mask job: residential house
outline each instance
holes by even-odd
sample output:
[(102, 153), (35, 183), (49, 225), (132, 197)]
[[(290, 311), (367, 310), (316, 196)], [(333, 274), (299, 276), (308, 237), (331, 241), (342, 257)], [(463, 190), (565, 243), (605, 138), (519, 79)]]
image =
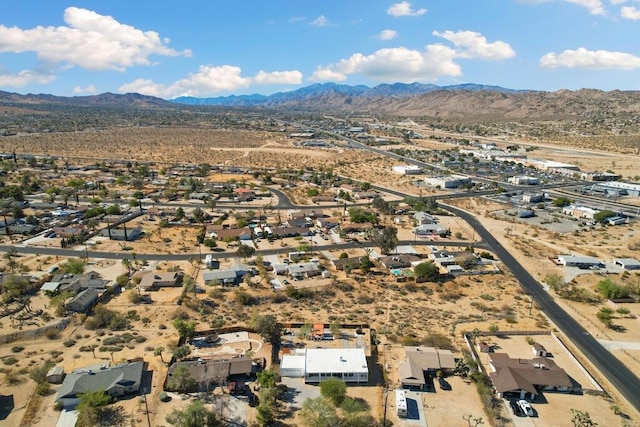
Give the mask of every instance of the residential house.
[(282, 355), (280, 370), (281, 376), (294, 377), (304, 377), (306, 383), (318, 383), (331, 378), (338, 378), (348, 383), (367, 384), (369, 377), (368, 366), (364, 348), (311, 348), (298, 351), (293, 355)]
[(434, 223), (429, 224), (421, 224), (414, 228), (413, 231), (414, 235), (418, 238), (429, 238), (435, 235), (440, 235), (447, 232), (446, 228), (440, 224)]
[(427, 383), (425, 375), (433, 377), (438, 370), (447, 371), (452, 371), (456, 366), (453, 354), (450, 350), (440, 349), (432, 347), (422, 347), (409, 346), (404, 347), (405, 357), (403, 361), (398, 364), (398, 378), (403, 388), (413, 388), (424, 389)]
[(251, 240), (252, 238), (251, 229), (248, 227), (244, 227), (240, 228), (224, 229), (215, 231), (215, 234), (218, 240), (224, 241), (229, 239), (242, 240)]
[(288, 275), (294, 279), (299, 280), (306, 278), (310, 278), (321, 274), (320, 268), (316, 263), (312, 262), (307, 262), (309, 263), (289, 264), (288, 269)]
[(405, 254), (397, 254), (395, 255), (383, 256), (378, 260), (383, 267), (390, 271), (395, 269), (399, 269), (412, 267), (414, 263), (418, 263), (423, 260), (418, 256)]
[(426, 212), (420, 211), (417, 212), (415, 212), (413, 216), (416, 221), (420, 224), (436, 224), (439, 220), (434, 216)]
[(507, 353), (490, 353), (488, 357), (491, 370), (489, 376), (497, 393), (502, 397), (515, 397), (519, 399), (534, 399), (543, 391), (571, 392), (576, 386), (571, 379), (563, 369), (557, 366), (553, 360), (545, 357), (530, 359), (511, 358)]
[(183, 273), (179, 272), (160, 272), (151, 271), (147, 272), (140, 272), (140, 281), (138, 285), (138, 290), (155, 291), (163, 287), (178, 287), (182, 285), (183, 277)]
[(131, 229), (123, 228), (118, 228), (108, 227), (100, 231), (100, 235), (104, 237), (109, 237), (110, 240), (127, 241), (133, 241), (139, 238), (143, 234), (143, 230), (141, 228), (137, 227)]
[(65, 304), (66, 310), (79, 313), (85, 313), (92, 307), (97, 303), (99, 295), (95, 289), (85, 289), (77, 294), (69, 301)]
[(316, 226), (325, 230), (328, 230), (333, 228), (339, 225), (339, 222), (334, 218), (326, 218), (322, 217), (324, 218), (317, 218), (316, 221)]
[(107, 363), (95, 366), (87, 367), (76, 370), (66, 375), (58, 392), (55, 402), (65, 407), (74, 406), (80, 402), (80, 395), (84, 393), (101, 390), (104, 390), (108, 395), (116, 397), (139, 392), (142, 376), (144, 362), (138, 361), (111, 366)]
[(205, 284), (210, 285), (214, 284), (231, 285), (237, 285), (242, 279), (250, 270), (248, 266), (241, 263), (233, 264), (233, 267), (229, 269), (213, 270), (209, 270), (203, 271), (203, 280)]
[(218, 360), (204, 359), (200, 359), (174, 363), (169, 367), (167, 377), (167, 382), (165, 386), (165, 390), (172, 391), (178, 391), (172, 385), (171, 378), (176, 368), (180, 366), (187, 367), (191, 376), (195, 380), (195, 384), (188, 391), (208, 391), (211, 385), (219, 384), (231, 379), (251, 377), (255, 374), (258, 366), (251, 358), (239, 357)]
[(640, 270), (640, 261), (630, 258), (624, 258), (622, 259), (615, 259), (613, 260), (614, 264), (621, 267), (625, 270)]
[(82, 226), (74, 226), (72, 227), (53, 227), (52, 230), (57, 236), (66, 239), (76, 239), (76, 241), (80, 241), (85, 234), (87, 230)]

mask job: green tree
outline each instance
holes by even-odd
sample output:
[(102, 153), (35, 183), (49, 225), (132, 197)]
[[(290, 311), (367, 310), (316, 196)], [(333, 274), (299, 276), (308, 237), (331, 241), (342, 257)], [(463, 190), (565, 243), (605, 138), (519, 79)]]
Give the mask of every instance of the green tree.
[(428, 281), (433, 282), (437, 281), (440, 275), (439, 267), (432, 262), (422, 262), (414, 267), (414, 274), (416, 278), (424, 279)]
[(60, 265), (61, 270), (66, 273), (71, 274), (83, 274), (85, 266), (85, 262), (78, 258), (69, 258), (68, 261)]
[(339, 425), (339, 418), (337, 414), (335, 406), (328, 399), (321, 397), (316, 398), (311, 398), (304, 401), (302, 408), (300, 412), (300, 417), (304, 425), (308, 427), (333, 427)]
[(169, 390), (175, 390), (179, 392), (185, 392), (196, 384), (196, 381), (193, 377), (188, 367), (182, 364), (178, 364), (175, 368), (170, 376), (167, 381), (167, 386)]
[(257, 379), (260, 387), (271, 388), (276, 387), (276, 372), (272, 369), (267, 369), (257, 373)]
[(191, 354), (191, 347), (188, 345), (184, 345), (177, 347), (174, 351), (173, 356), (177, 359), (182, 359), (186, 357)]
[(275, 344), (279, 342), (281, 334), (281, 326), (273, 315), (261, 315), (255, 314), (251, 319), (250, 324), (263, 339), (271, 344)]
[(570, 204), (574, 202), (569, 198), (562, 196), (555, 198), (552, 202), (553, 206), (558, 207), (562, 207), (570, 205)]
[(373, 263), (368, 255), (360, 257), (360, 263), (359, 267), (362, 272), (366, 274), (369, 273), (374, 266), (374, 263)]
[(99, 427), (107, 425), (116, 425), (116, 419), (122, 422), (122, 416), (117, 410), (106, 408), (113, 402), (113, 398), (107, 394), (104, 390), (98, 390), (80, 394), (80, 402), (77, 406), (78, 418), (76, 426), (81, 427)]
[(335, 378), (330, 378), (320, 383), (320, 391), (322, 396), (330, 400), (334, 405), (339, 406), (345, 398), (347, 388), (346, 383), (342, 380)]
[(593, 219), (595, 222), (604, 223), (608, 218), (613, 217), (617, 215), (616, 213), (610, 210), (602, 210), (593, 215)]
[(556, 273), (550, 273), (545, 277), (544, 281), (549, 287), (551, 289), (556, 293), (561, 292), (566, 286), (564, 279), (560, 274)]
[(178, 220), (180, 220), (184, 218), (185, 217), (185, 213), (183, 208), (182, 207), (178, 207), (176, 210), (175, 217)]
[(370, 236), (371, 240), (378, 246), (383, 254), (387, 255), (391, 253), (397, 246), (399, 241), (397, 234), (397, 228), (392, 226), (385, 226), (382, 230), (372, 229)]
[(600, 322), (602, 322), (606, 327), (611, 328), (613, 324), (613, 320), (614, 310), (608, 307), (602, 307), (596, 314), (596, 316)]
[(241, 244), (236, 252), (236, 254), (244, 259), (251, 257), (255, 253), (256, 249), (252, 247), (247, 245)]
[(173, 321), (173, 325), (176, 329), (180, 337), (184, 337), (187, 340), (191, 340), (195, 336), (196, 330), (196, 325), (195, 321), (191, 320), (192, 321), (186, 321), (180, 318), (178, 318)]
[(174, 409), (166, 418), (166, 421), (170, 424), (179, 427), (221, 427), (225, 425), (223, 421), (218, 418), (217, 414), (213, 411), (208, 409), (203, 402), (199, 400), (196, 400), (183, 410)]
[(164, 363), (163, 356), (162, 356), (164, 349), (164, 347), (163, 346), (159, 346), (154, 349), (154, 356), (160, 356), (162, 362)]
[(193, 210), (192, 214), (193, 218), (196, 222), (203, 223), (204, 223), (205, 218), (205, 214), (203, 210), (199, 207), (197, 207)]

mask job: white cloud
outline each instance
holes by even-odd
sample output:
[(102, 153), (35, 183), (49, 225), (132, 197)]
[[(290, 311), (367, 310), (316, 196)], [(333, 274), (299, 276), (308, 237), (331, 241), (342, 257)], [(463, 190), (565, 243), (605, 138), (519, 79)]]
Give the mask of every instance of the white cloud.
[(629, 0), (610, 0), (611, 4), (614, 5), (622, 4), (627, 2)]
[(118, 91), (125, 92), (134, 92), (168, 99), (183, 96), (204, 96), (224, 92), (229, 92), (239, 89), (246, 88), (254, 84), (258, 85), (279, 84), (302, 84), (303, 74), (297, 70), (266, 72), (261, 70), (253, 77), (243, 77), (241, 67), (226, 65), (221, 66), (201, 65), (196, 73), (191, 73), (185, 78), (168, 85), (160, 84), (148, 79), (139, 79), (121, 86)]
[(252, 82), (259, 84), (301, 84), (303, 77), (302, 73), (296, 70), (290, 71), (277, 71), (268, 73), (261, 70), (257, 75), (252, 78)]
[[(604, 7), (602, 0), (561, 0), (570, 3), (572, 3), (587, 9), (591, 14), (596, 15), (606, 15), (606, 10)], [(520, 3), (531, 3), (535, 4), (546, 3), (554, 0), (519, 0)], [(624, 2), (628, 0), (610, 0), (614, 5)]]
[(310, 79), (316, 81), (339, 80), (345, 80), (349, 74), (362, 74), (377, 80), (397, 80), (401, 81), (434, 80), (441, 76), (461, 76), (461, 68), (453, 62), (455, 51), (443, 45), (436, 44), (429, 46), (422, 52), (401, 47), (382, 49), (377, 51), (370, 55), (365, 55), (357, 53), (346, 59), (342, 59), (338, 63), (318, 68)]
[(95, 86), (91, 84), (84, 88), (83, 88), (79, 86), (74, 87), (72, 91), (75, 94), (95, 94), (96, 90)]
[(56, 79), (55, 75), (47, 73), (41, 73), (28, 70), (24, 70), (15, 74), (5, 73), (0, 68), (0, 87), (5, 87), (20, 88), (33, 83), (42, 84), (46, 84)]
[(394, 4), (388, 8), (387, 13), (388, 15), (396, 17), (407, 16), (419, 16), (424, 15), (427, 11), (427, 9), (423, 8), (416, 10), (412, 10), (412, 5), (407, 1), (404, 1)]
[(66, 67), (78, 66), (90, 70), (112, 70), (123, 71), (128, 67), (140, 65), (151, 65), (150, 55), (177, 56), (190, 56), (191, 52), (187, 50), (180, 52), (168, 47), (169, 40), (160, 38), (159, 33), (152, 31), (142, 31), (131, 26), (120, 23), (110, 16), (103, 16), (89, 10), (73, 7), (65, 9), (64, 19), (68, 26), (44, 27), (40, 26), (26, 30), (16, 27), (7, 27), (0, 24), (0, 52), (11, 52), (16, 53), (35, 52), (39, 59), (50, 65), (61, 64)]
[(480, 33), (469, 31), (457, 31), (459, 32), (446, 31), (442, 32), (434, 31), (433, 35), (443, 38), (451, 42), (455, 47), (459, 49), (457, 56), (465, 58), (478, 58), (486, 60), (497, 60), (510, 58), (515, 56), (515, 52), (507, 42), (499, 41), (488, 43), (486, 38)]
[(598, 70), (609, 69), (618, 69), (627, 70), (640, 68), (640, 57), (628, 53), (607, 51), (603, 50), (591, 51), (581, 47), (576, 50), (566, 50), (559, 54), (552, 52), (545, 55), (539, 60), (540, 67), (545, 69), (566, 68), (594, 69)]
[(380, 32), (376, 37), (381, 40), (386, 41), (391, 40), (397, 37), (397, 31), (388, 29), (385, 29)]
[(435, 31), (434, 35), (441, 37), (451, 42), (454, 47), (450, 47), (440, 43), (428, 45), (423, 51), (413, 50), (403, 47), (381, 49), (369, 55), (356, 53), (347, 58), (326, 66), (319, 66), (309, 79), (315, 81), (342, 81), (352, 74), (362, 74), (377, 80), (416, 81), (434, 81), (443, 76), (454, 77), (462, 75), (462, 68), (455, 60), (459, 58), (489, 60), (499, 60), (513, 57), (515, 53), (508, 43), (500, 41), (489, 43), (482, 34), (468, 31), (462, 31), (456, 32), (446, 31), (441, 33)]
[(309, 24), (311, 25), (319, 27), (324, 27), (329, 25), (329, 21), (328, 20), (324, 15), (320, 15), (313, 21)]
[(622, 7), (621, 10), (621, 17), (632, 20), (640, 20), (640, 10), (632, 6), (628, 6), (626, 7)]
[(300, 21), (306, 20), (306, 17), (302, 16), (294, 16), (289, 19), (289, 23), (294, 23)]
[(595, 15), (605, 15), (606, 13), (603, 4), (601, 0), (566, 0), (567, 2), (579, 5), (589, 10), (590, 14)]

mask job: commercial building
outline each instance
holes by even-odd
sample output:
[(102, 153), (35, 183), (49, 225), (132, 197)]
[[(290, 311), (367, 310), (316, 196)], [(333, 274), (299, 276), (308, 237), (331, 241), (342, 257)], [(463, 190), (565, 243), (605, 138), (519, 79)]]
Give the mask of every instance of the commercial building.
[(459, 175), (451, 175), (447, 176), (427, 177), (424, 181), (426, 185), (434, 187), (446, 188), (448, 189), (453, 188), (457, 188), (471, 183), (471, 178)]

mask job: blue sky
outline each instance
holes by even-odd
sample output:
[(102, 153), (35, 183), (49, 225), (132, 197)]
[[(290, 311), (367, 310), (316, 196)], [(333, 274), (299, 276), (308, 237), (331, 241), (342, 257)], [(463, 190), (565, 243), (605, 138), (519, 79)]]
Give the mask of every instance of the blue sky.
[(638, 90), (640, 79), (640, 0), (424, 0), (402, 1), (361, 0), (146, 0), (79, 0), (72, 3), (61, 0), (12, 0), (0, 14), (0, 90), (22, 93), (48, 93), (62, 96), (135, 92), (170, 99), (179, 96), (204, 97), (255, 93), (270, 94), (328, 81), (352, 85), (418, 81), (443, 85), (472, 82), (518, 89), (555, 90), (584, 88)]

